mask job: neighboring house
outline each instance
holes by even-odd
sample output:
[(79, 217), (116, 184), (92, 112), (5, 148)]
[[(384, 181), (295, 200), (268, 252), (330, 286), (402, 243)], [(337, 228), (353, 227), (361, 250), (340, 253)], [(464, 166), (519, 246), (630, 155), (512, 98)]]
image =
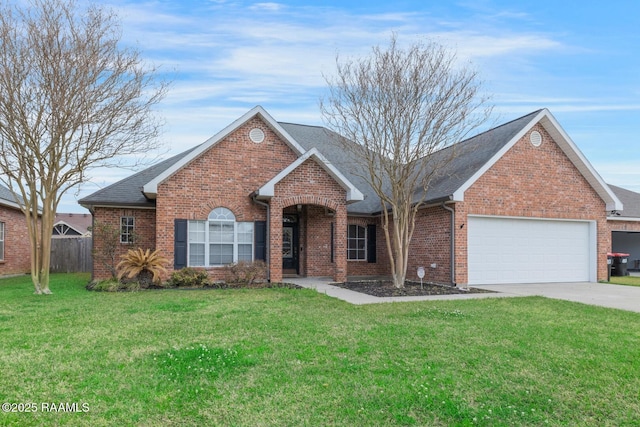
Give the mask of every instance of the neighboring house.
[(26, 221), (20, 207), (11, 191), (0, 184), (0, 275), (21, 274), (28, 273), (31, 267), (30, 265), (31, 255)]
[(90, 228), (92, 224), (92, 215), (85, 213), (56, 213), (54, 222), (52, 238), (65, 238), (90, 237), (91, 233)]
[(624, 207), (621, 211), (611, 212), (608, 219), (612, 236), (612, 252), (629, 254), (628, 261), (628, 268), (632, 270), (640, 270), (640, 194), (632, 191), (621, 188), (616, 186), (610, 185), (610, 187), (621, 201)]
[[(368, 184), (356, 175), (337, 141), (339, 136), (321, 127), (276, 122), (262, 107), (257, 106), (202, 144), (164, 161), (82, 199), (80, 203), (92, 212), (94, 221), (109, 223), (120, 228), (121, 254), (130, 247), (128, 235), (136, 234), (136, 246), (158, 249), (172, 261), (173, 270), (188, 266), (207, 268), (211, 277), (220, 278), (222, 265), (243, 260), (266, 260), (271, 281), (282, 281), (283, 275), (330, 276), (341, 282), (348, 276), (387, 275), (391, 272), (380, 220), (380, 202)], [(431, 184), (426, 205), (419, 213), (410, 251), (408, 278), (414, 278), (417, 267), (426, 267), (426, 280), (459, 284), (594, 281), (607, 278), (607, 254), (611, 249), (612, 235), (608, 213), (625, 210), (619, 198), (602, 179), (547, 109), (543, 109), (509, 122), (441, 151), (438, 155), (447, 156), (456, 149), (456, 156)], [(110, 277), (108, 272), (96, 264), (94, 278)]]

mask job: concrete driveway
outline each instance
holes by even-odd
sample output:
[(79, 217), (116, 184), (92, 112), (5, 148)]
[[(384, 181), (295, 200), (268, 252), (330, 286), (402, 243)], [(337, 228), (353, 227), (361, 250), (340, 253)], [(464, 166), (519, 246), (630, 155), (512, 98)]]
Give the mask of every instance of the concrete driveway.
[(629, 311), (640, 312), (640, 287), (584, 282), (579, 283), (554, 283), (530, 284), (473, 285), (473, 287), (499, 292), (504, 296), (539, 296), (576, 302), (593, 305), (620, 309)]
[(476, 285), (472, 287), (490, 290), (497, 293), (484, 293), (430, 296), (410, 297), (392, 297), (384, 298), (372, 296), (333, 286), (330, 278), (316, 278), (305, 278), (287, 279), (287, 282), (295, 283), (303, 287), (314, 289), (329, 296), (343, 300), (353, 304), (366, 304), (392, 302), (403, 302), (433, 300), (453, 300), (485, 298), (529, 296), (539, 296), (576, 302), (587, 304), (636, 312), (640, 312), (640, 287), (626, 286), (586, 282), (576, 283), (513, 284), (489, 285)]

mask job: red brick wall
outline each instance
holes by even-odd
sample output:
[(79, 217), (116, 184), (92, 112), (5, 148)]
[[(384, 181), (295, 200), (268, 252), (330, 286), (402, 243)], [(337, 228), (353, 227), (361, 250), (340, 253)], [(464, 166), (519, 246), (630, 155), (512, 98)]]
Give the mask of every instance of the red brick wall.
[(31, 257), (27, 227), (25, 217), (20, 210), (1, 206), (0, 209), (0, 222), (4, 222), (5, 226), (4, 256), (4, 260), (0, 260), (0, 275), (18, 274), (29, 273), (31, 269), (30, 264)]
[(451, 261), (450, 225), (451, 221), (451, 213), (440, 206), (421, 209), (416, 216), (416, 225), (409, 251), (409, 260), (407, 274), (407, 280), (419, 281), (417, 274), (418, 267), (424, 267), (425, 271), (424, 281), (451, 284), (451, 273), (450, 269)]
[[(109, 224), (119, 229), (121, 217), (126, 216), (135, 218), (134, 232), (137, 239), (134, 244), (118, 243), (116, 260), (116, 264), (120, 261), (120, 256), (126, 253), (130, 249), (141, 248), (155, 250), (156, 244), (156, 215), (155, 210), (151, 209), (102, 208), (101, 206), (94, 209), (93, 218), (93, 224), (102, 223)], [(110, 278), (111, 274), (104, 261), (100, 261), (95, 254), (100, 254), (104, 253), (103, 244), (105, 243), (94, 237), (93, 242), (94, 259), (93, 266), (93, 280), (100, 280)]]
[[(175, 174), (158, 186), (156, 239), (158, 247), (167, 258), (173, 260), (174, 218), (205, 220), (215, 207), (225, 207), (233, 211), (237, 221), (266, 221), (266, 209), (252, 201), (251, 194), (296, 160), (297, 156), (260, 118), (250, 120)], [(332, 220), (343, 227), (345, 238), (336, 240), (336, 251), (346, 247), (346, 220), (338, 219), (346, 216), (345, 203), (346, 193), (314, 160), (308, 160), (276, 185), (276, 195), (271, 202), (271, 215), (270, 246), (272, 280), (281, 280), (282, 269), (281, 250), (282, 213), (284, 208), (298, 204), (323, 206), (319, 211), (309, 206), (308, 217), (304, 218), (308, 230), (319, 230), (304, 236), (305, 253), (301, 264), (307, 275), (324, 274), (333, 274), (338, 271), (346, 272), (345, 260), (332, 265), (326, 263), (330, 252), (324, 250), (330, 234), (326, 232), (331, 222), (329, 217), (324, 217), (324, 206), (341, 212)], [(266, 139), (257, 145), (249, 139), (249, 131), (257, 127), (263, 130)], [(224, 269), (213, 267), (208, 272), (213, 279), (224, 279)]]
[[(173, 261), (174, 255), (174, 218), (183, 219), (206, 220), (210, 212), (217, 207), (226, 207), (234, 213), (237, 221), (266, 221), (266, 209), (254, 203), (251, 199), (250, 195), (297, 158), (295, 154), (261, 119), (253, 118), (159, 185), (157, 199), (157, 237), (158, 247), (166, 257)], [(252, 142), (248, 135), (252, 128), (261, 128), (265, 135), (265, 140), (258, 144)], [(224, 279), (223, 268), (213, 268), (208, 272), (213, 279)]]
[(300, 246), (304, 249), (301, 251), (302, 257), (300, 274), (306, 276), (333, 276), (334, 272), (334, 264), (331, 260), (331, 225), (333, 221), (333, 217), (327, 215), (324, 207), (315, 205), (309, 205), (305, 207), (304, 229), (301, 234)]
[[(606, 254), (611, 245), (611, 233), (606, 221), (605, 204), (541, 125), (536, 125), (466, 191), (464, 197), (464, 202), (456, 203), (456, 282), (462, 284), (467, 283), (467, 228), (463, 227), (469, 214), (493, 215), (523, 217), (592, 220), (597, 221), (598, 280), (606, 278), (607, 273)], [(534, 147), (529, 141), (529, 134), (536, 129), (544, 138), (541, 147)]]
[[(304, 259), (303, 266), (305, 275), (310, 276), (331, 276), (345, 281), (347, 272), (346, 257), (346, 191), (326, 172), (312, 159), (308, 159), (278, 183), (275, 187), (275, 196), (271, 199), (272, 220), (270, 237), (273, 254), (281, 254), (282, 233), (282, 221), (277, 221), (273, 214), (290, 206), (299, 205), (306, 205), (306, 211), (304, 237), (300, 240), (305, 244), (303, 253)], [(272, 280), (279, 281), (277, 270), (281, 270), (281, 258), (272, 257), (272, 273), (277, 272)], [(331, 262), (331, 223), (334, 223), (334, 262)], [(327, 215), (328, 209), (335, 213), (331, 216)]]
[(390, 272), (385, 237), (379, 218), (348, 217), (348, 225), (358, 225), (366, 228), (370, 224), (376, 225), (376, 263), (370, 263), (365, 260), (347, 260), (348, 276), (389, 276)]
[(612, 221), (607, 221), (608, 229), (609, 227), (610, 232), (617, 231), (631, 231), (640, 232), (640, 222), (636, 221), (622, 221), (614, 220)]

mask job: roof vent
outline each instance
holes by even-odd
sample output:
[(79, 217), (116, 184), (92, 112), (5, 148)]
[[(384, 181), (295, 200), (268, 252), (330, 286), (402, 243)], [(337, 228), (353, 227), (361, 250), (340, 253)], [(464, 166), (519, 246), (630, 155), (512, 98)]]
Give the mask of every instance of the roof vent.
[(530, 140), (531, 144), (535, 147), (539, 147), (542, 143), (542, 138), (541, 134), (537, 131), (533, 131), (530, 135)]
[(264, 132), (260, 129), (258, 128), (254, 128), (249, 132), (249, 136), (252, 142), (256, 143), (260, 143), (264, 141), (265, 137), (265, 136)]

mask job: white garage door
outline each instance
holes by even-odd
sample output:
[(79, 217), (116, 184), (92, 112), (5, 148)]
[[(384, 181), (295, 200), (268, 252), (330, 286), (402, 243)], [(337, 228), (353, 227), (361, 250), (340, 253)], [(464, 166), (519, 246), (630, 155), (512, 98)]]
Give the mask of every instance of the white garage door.
[(560, 282), (569, 282), (590, 281), (595, 260), (595, 225), (589, 222), (571, 221), (543, 220), (496, 217), (468, 217), (468, 270), (469, 284)]

